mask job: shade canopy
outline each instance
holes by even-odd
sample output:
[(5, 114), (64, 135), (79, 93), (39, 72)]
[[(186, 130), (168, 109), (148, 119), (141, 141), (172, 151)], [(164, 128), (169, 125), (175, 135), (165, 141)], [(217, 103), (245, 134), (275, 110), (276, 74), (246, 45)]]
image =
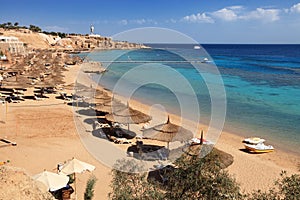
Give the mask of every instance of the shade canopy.
[(168, 118), (167, 122), (150, 128), (142, 130), (143, 132), (143, 137), (147, 138), (161, 141), (166, 142), (171, 142), (178, 141), (182, 142), (187, 141), (193, 138), (193, 134), (191, 131), (184, 128), (175, 124), (171, 123), (169, 117)]
[(98, 94), (96, 95), (92, 98), (91, 98), (89, 103), (91, 103), (95, 104), (99, 106), (99, 105), (106, 104), (112, 101), (113, 101), (113, 97), (110, 96), (105, 93), (104, 93), (101, 95)]
[(81, 96), (88, 97), (90, 98), (94, 96), (95, 90), (96, 89), (90, 88), (84, 88), (86, 89), (77, 90), (75, 93), (76, 95)]
[(11, 80), (12, 79), (8, 80), (8, 79), (2, 81), (2, 86), (0, 87), (5, 88), (28, 88), (30, 86), (30, 82), (27, 78), (22, 76), (18, 76), (18, 78)]
[(67, 175), (75, 173), (81, 173), (85, 171), (93, 171), (95, 168), (96, 167), (92, 165), (79, 160), (75, 158), (73, 158), (73, 159), (69, 161), (65, 164), (63, 166), (61, 170), (62, 173)]
[(116, 100), (112, 100), (112, 101), (107, 102), (100, 105), (96, 105), (95, 108), (98, 111), (104, 112), (111, 113), (115, 111), (122, 110), (120, 109), (125, 109), (126, 107), (126, 105), (122, 103), (121, 102)]
[(135, 124), (144, 123), (149, 121), (152, 119), (151, 116), (145, 114), (137, 110), (133, 109), (128, 106), (126, 108), (119, 110), (115, 111), (112, 113), (105, 116), (107, 120), (124, 124)]
[(69, 181), (69, 177), (65, 175), (61, 174), (57, 174), (52, 172), (47, 171), (43, 171), (43, 172), (33, 176), (32, 178), (37, 181), (41, 182), (46, 186), (48, 190), (53, 191), (59, 190), (60, 189), (66, 187)]

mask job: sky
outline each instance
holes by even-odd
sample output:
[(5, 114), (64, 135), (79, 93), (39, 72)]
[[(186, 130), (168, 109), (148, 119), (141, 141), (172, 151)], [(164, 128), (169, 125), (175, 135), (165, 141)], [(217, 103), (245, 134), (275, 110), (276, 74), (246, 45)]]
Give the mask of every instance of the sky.
[(300, 44), (300, 0), (105, 0), (89, 0), (85, 1), (73, 0), (54, 0), (50, 1), (34, 0), (0, 0), (0, 23), (11, 22), (17, 22), (21, 25), (29, 26), (31, 24), (36, 25), (47, 31), (54, 31), (72, 33), (80, 33), (84, 34), (89, 33), (91, 23), (95, 28), (95, 33), (105, 36), (111, 36), (134, 28), (153, 27), (157, 27), (171, 29), (183, 33), (197, 41), (201, 44), (210, 43), (244, 43), (248, 44), (277, 43)]

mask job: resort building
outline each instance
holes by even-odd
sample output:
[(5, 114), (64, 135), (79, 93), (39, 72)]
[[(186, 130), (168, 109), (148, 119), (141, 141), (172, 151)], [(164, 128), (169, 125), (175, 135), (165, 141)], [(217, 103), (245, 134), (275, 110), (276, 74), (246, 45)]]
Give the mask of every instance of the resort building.
[(20, 41), (19, 40), (17, 37), (14, 37), (0, 36), (0, 50), (3, 52), (7, 51), (11, 53), (12, 54), (25, 54), (25, 52), (24, 43)]

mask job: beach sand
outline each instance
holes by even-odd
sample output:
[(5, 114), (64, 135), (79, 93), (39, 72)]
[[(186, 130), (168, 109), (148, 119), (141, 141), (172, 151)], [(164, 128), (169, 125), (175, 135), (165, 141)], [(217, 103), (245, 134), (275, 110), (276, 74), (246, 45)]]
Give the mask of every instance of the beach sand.
[[(74, 157), (96, 166), (96, 169), (92, 172), (86, 172), (76, 176), (77, 180), (76, 184), (78, 199), (82, 199), (88, 178), (93, 174), (98, 180), (95, 187), (95, 199), (107, 199), (107, 195), (110, 190), (109, 184), (111, 180), (110, 169), (105, 166), (98, 161), (85, 149), (80, 140), (74, 123), (72, 107), (67, 105), (63, 100), (54, 98), (60, 95), (54, 94), (47, 99), (40, 101), (27, 100), (18, 104), (8, 104), (7, 111), (5, 105), (0, 106), (0, 120), (6, 122), (0, 124), (1, 129), (1, 138), (5, 138), (17, 143), (17, 146), (10, 146), (0, 143), (0, 161), (11, 160), (7, 165), (22, 168), (30, 175), (33, 175), (41, 172), (45, 169), (49, 171), (56, 172), (57, 164), (65, 161)], [(78, 66), (73, 66), (66, 74), (66, 83), (72, 83), (77, 74)]]
[[(286, 170), (288, 174), (299, 173), (298, 166), (300, 162), (300, 157), (297, 155), (277, 149), (273, 153), (259, 154), (252, 154), (244, 151), (244, 146), (242, 142), (244, 138), (240, 136), (224, 131), (223, 130), (215, 146), (216, 148), (232, 155), (234, 159), (233, 164), (227, 168), (229, 172), (237, 181), (240, 185), (243, 192), (250, 192), (254, 190), (266, 190), (273, 186), (275, 180), (279, 178), (282, 170)], [(154, 108), (151, 109), (150, 107), (134, 100), (130, 101), (130, 105), (135, 108), (147, 113), (151, 110), (151, 113), (155, 120), (150, 123), (150, 127), (159, 123), (165, 122), (167, 118), (166, 114)], [(192, 122), (188, 120), (183, 120), (179, 117), (174, 115), (170, 115), (172, 122), (179, 125), (183, 125), (187, 128), (193, 129), (196, 125)], [(196, 134), (199, 138), (202, 129), (206, 134), (208, 127), (200, 124), (198, 126), (199, 130)], [(138, 128), (136, 126), (134, 131), (138, 132)]]
[[(57, 95), (49, 95), (50, 98), (42, 101), (34, 101), (30, 100), (17, 104), (8, 104), (8, 108), (4, 105), (0, 106), (0, 120), (6, 123), (0, 123), (1, 133), (1, 138), (6, 138), (17, 143), (17, 146), (7, 146), (0, 144), (0, 161), (10, 160), (9, 165), (25, 169), (28, 174), (33, 175), (44, 170), (44, 169), (55, 172), (57, 164), (75, 157), (96, 166), (96, 169), (92, 172), (87, 172), (77, 175), (77, 198), (82, 200), (87, 181), (91, 174), (95, 175), (97, 179), (94, 199), (107, 199), (107, 196), (110, 191), (110, 183), (112, 179), (111, 173), (111, 169), (104, 164), (98, 161), (94, 156), (90, 154), (81, 141), (74, 122), (73, 108), (69, 106), (62, 100), (55, 98)], [(289, 173), (297, 173), (297, 165), (300, 160), (298, 156), (277, 150), (275, 152), (267, 154), (249, 154), (239, 150), (243, 148), (242, 137), (227, 132), (223, 132), (216, 145), (217, 148), (231, 154), (234, 158), (234, 163), (228, 167), (229, 173), (233, 175), (240, 184), (242, 189), (247, 192), (257, 189), (267, 190), (279, 176), (281, 170), (285, 170)], [(151, 114), (154, 118), (150, 125), (166, 122), (167, 114), (136, 101), (131, 100), (129, 105), (145, 113)], [(77, 78), (79, 66), (72, 66), (69, 71), (65, 72), (65, 80), (66, 84), (74, 83)], [(87, 75), (80, 75), (80, 80), (89, 86), (91, 83)], [(140, 134), (141, 125), (131, 125), (130, 129)], [(177, 116), (171, 115), (171, 119), (172, 123), (177, 123), (181, 121)], [(130, 145), (119, 145), (111, 143), (124, 151)], [(198, 130), (204, 130), (206, 133), (207, 127), (199, 125)], [(186, 126), (194, 126), (189, 122), (184, 122)], [(157, 143), (161, 143), (147, 140), (146, 142)], [(122, 99), (122, 97), (116, 96), (116, 98)], [(73, 91), (66, 91), (70, 93)]]

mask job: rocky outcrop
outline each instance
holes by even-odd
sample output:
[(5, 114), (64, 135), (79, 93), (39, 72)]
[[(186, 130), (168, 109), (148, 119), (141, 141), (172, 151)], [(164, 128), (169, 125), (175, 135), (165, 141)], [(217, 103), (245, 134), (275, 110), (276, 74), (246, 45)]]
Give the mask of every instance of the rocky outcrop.
[(103, 49), (130, 49), (147, 48), (147, 47), (141, 44), (129, 43), (130, 42), (120, 41), (113, 41), (111, 38), (107, 37), (102, 37), (98, 36), (98, 37), (87, 35), (89, 36), (69, 36), (67, 37), (57, 41), (56, 45), (67, 49), (82, 50)]
[(55, 199), (49, 192), (40, 190), (43, 187), (33, 180), (23, 171), (19, 169), (14, 168), (5, 166), (1, 166), (0, 169), (0, 199), (15, 199), (30, 200), (34, 200)]
[(94, 49), (131, 49), (148, 48), (142, 44), (131, 43), (124, 41), (117, 41), (111, 40), (113, 39), (109, 37), (105, 37), (98, 35), (81, 35), (71, 34), (64, 38), (60, 38), (60, 37), (42, 33), (38, 33), (30, 31), (20, 30), (8, 30), (0, 29), (0, 34), (7, 36), (12, 36), (17, 37), (20, 41), (24, 43), (25, 47), (29, 50), (34, 49), (50, 49), (48, 48), (61, 49), (75, 51), (90, 51)]

